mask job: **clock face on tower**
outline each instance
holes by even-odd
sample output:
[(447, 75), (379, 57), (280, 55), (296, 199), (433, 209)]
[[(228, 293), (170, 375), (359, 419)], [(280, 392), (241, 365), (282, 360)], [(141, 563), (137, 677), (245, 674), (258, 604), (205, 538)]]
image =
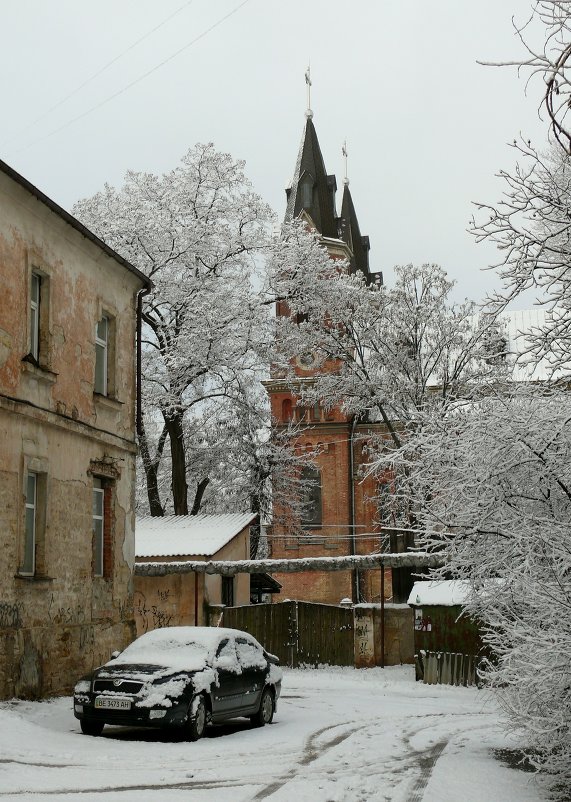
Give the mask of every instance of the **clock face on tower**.
[(319, 361), (316, 352), (306, 352), (296, 357), (295, 362), (298, 367), (304, 370), (309, 370), (313, 369), (317, 366)]

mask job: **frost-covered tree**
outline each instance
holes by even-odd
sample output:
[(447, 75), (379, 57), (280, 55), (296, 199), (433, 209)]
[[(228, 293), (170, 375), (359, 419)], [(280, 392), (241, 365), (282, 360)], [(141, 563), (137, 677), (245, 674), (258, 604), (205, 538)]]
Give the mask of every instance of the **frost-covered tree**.
[(537, 147), (524, 138), (513, 143), (519, 161), (514, 170), (499, 172), (504, 185), (503, 198), (496, 204), (476, 203), (479, 211), (470, 228), (477, 239), (496, 243), (503, 257), (496, 267), (503, 282), (503, 290), (492, 299), (494, 309), (501, 309), (526, 290), (536, 290), (539, 300), (547, 309), (545, 323), (529, 334), (530, 357), (550, 363), (555, 376), (571, 369), (571, 181), (571, 2), (567, 0), (539, 0), (532, 4), (532, 17), (516, 30), (526, 51), (521, 61), (511, 62), (522, 73), (527, 73), (532, 87), (536, 78), (541, 81), (542, 108), (549, 122), (550, 145)]
[[(327, 408), (338, 406), (347, 414), (380, 425), (381, 435), (371, 456), (372, 470), (383, 476), (389, 470), (397, 483), (396, 464), (402, 470), (403, 460), (395, 458), (395, 452), (404, 449), (411, 459), (419, 459), (415, 436), (435, 416), (445, 417), (447, 409), (458, 397), (469, 398), (479, 393), (484, 381), (504, 371), (502, 362), (496, 358), (505, 347), (493, 316), (479, 315), (473, 302), (453, 303), (450, 296), (453, 285), (441, 268), (435, 265), (396, 267), (396, 283), (391, 287), (368, 284), (360, 274), (350, 275), (348, 263), (330, 258), (315, 235), (298, 222), (286, 228), (270, 262), (269, 287), (272, 297), (287, 305), (290, 314), (278, 318), (276, 339), (278, 352), (274, 357), (274, 367), (295, 382), (299, 377), (299, 355), (312, 354), (312, 381), (303, 386), (299, 403), (308, 406), (318, 401)], [(401, 526), (414, 525), (414, 502), (398, 505)]]
[(464, 395), (484, 377), (497, 374), (489, 349), (495, 347), (491, 333), (498, 330), (493, 316), (477, 315), (477, 308), (473, 302), (454, 304), (450, 297), (454, 284), (438, 265), (400, 266), (395, 267), (396, 280), (392, 287), (366, 283), (360, 274), (350, 275), (347, 262), (330, 258), (316, 236), (299, 222), (288, 227), (275, 249), (270, 263), (269, 286), (272, 298), (287, 302), (291, 314), (277, 319), (275, 367), (293, 378), (295, 357), (310, 352), (317, 368), (315, 379), (301, 402), (320, 400), (330, 407), (338, 405), (349, 414), (366, 414), (372, 419), (383, 420), (396, 446), (402, 445), (400, 430), (421, 421), (427, 406), (444, 406), (459, 393)]
[(568, 391), (547, 386), (504, 385), (493, 388), (476, 404), (458, 405), (445, 420), (436, 421), (431, 432), (423, 432), (423, 463), (413, 465), (415, 489), (425, 502), (419, 510), (421, 546), (447, 553), (448, 564), (441, 571), (469, 580), (474, 590), (466, 608), (479, 620), (494, 657), (483, 669), (483, 676), (491, 686), (496, 687), (511, 726), (524, 731), (532, 761), (551, 776), (554, 793), (568, 800), (571, 787), (571, 528), (571, 399)]
[[(571, 549), (569, 522), (571, 518), (571, 405), (568, 380), (571, 363), (571, 117), (571, 2), (567, 0), (542, 0), (533, 4), (531, 24), (517, 30), (527, 53), (517, 65), (519, 70), (542, 80), (542, 106), (549, 122), (550, 136), (544, 152), (527, 141), (513, 142), (520, 161), (513, 172), (501, 171), (505, 193), (498, 204), (477, 204), (480, 211), (472, 227), (476, 237), (497, 243), (503, 258), (497, 267), (504, 287), (492, 300), (493, 309), (500, 310), (526, 290), (536, 290), (539, 302), (548, 307), (544, 325), (526, 335), (531, 344), (527, 358), (551, 367), (549, 384), (497, 388), (477, 404), (457, 410), (423, 438), (427, 458), (415, 475), (416, 488), (425, 488), (421, 518), (429, 535), (428, 546), (446, 550), (449, 570), (472, 581), (474, 592), (468, 608), (481, 620), (498, 661), (487, 666), (485, 676), (499, 691), (511, 727), (524, 731), (532, 761), (550, 777), (553, 796), (567, 801), (571, 796)], [(538, 48), (530, 42), (532, 36), (543, 37)]]
[(270, 211), (246, 180), (242, 163), (208, 145), (198, 145), (188, 151), (177, 168), (161, 176), (129, 171), (120, 190), (106, 185), (103, 191), (75, 205), (74, 213), (99, 236), (153, 280), (153, 290), (144, 300), (143, 391), (145, 414), (140, 443), (150, 514), (161, 515), (165, 513), (164, 473), (161, 469), (168, 451), (168, 492), (175, 515), (197, 510), (209, 476), (200, 476), (196, 479), (194, 504), (188, 504), (188, 450), (196, 429), (190, 418), (200, 418), (204, 411), (199, 409), (209, 398), (238, 398), (245, 375), (254, 376), (258, 363), (261, 306), (254, 293), (252, 280), (256, 269), (255, 257), (266, 240)]

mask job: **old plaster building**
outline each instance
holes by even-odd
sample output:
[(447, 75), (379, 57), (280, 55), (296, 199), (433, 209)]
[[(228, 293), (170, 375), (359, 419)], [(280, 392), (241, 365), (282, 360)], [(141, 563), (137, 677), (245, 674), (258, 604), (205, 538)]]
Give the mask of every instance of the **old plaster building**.
[[(317, 468), (307, 477), (315, 482), (310, 513), (303, 522), (303, 535), (295, 536), (284, 524), (274, 523), (270, 536), (271, 557), (276, 558), (298, 558), (363, 554), (379, 551), (382, 544), (374, 497), (378, 491), (373, 477), (363, 480), (364, 446), (372, 425), (361, 419), (346, 416), (338, 408), (326, 413), (320, 406), (308, 409), (298, 405), (299, 392), (304, 385), (311, 383), (314, 369), (310, 355), (304, 354), (297, 358), (293, 366), (296, 378), (294, 384), (274, 374), (267, 384), (273, 418), (284, 428), (292, 418), (300, 422), (301, 434), (296, 442), (296, 447), (316, 453)], [(361, 234), (348, 182), (344, 181), (340, 214), (336, 210), (336, 179), (326, 171), (311, 113), (308, 111), (291, 187), (287, 191), (286, 222), (301, 217), (316, 231), (332, 259), (346, 258), (352, 272), (361, 271), (369, 282), (382, 282), (382, 276), (371, 272), (369, 266), (369, 238)], [(381, 595), (380, 571), (308, 572), (275, 575), (282, 585), (281, 598), (336, 604), (346, 597), (356, 602), (379, 602)], [(388, 569), (384, 577), (383, 597), (389, 598), (393, 596), (392, 575)], [(275, 313), (279, 316), (292, 314), (286, 303), (279, 302)], [(340, 365), (331, 364), (326, 369), (335, 371)]]
[(0, 476), (0, 698), (61, 693), (93, 665), (108, 659), (112, 650), (123, 646), (134, 636), (132, 574), (134, 562), (134, 480), (136, 445), (136, 330), (141, 295), (149, 285), (147, 278), (5, 163), (0, 164)]

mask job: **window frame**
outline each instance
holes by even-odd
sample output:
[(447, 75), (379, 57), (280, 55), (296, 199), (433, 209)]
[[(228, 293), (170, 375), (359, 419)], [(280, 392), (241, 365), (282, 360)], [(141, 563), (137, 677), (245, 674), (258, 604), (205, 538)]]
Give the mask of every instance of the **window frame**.
[[(37, 270), (33, 269), (31, 273), (30, 290), (29, 318), (30, 332), (30, 354), (39, 365), (41, 336), (41, 317), (42, 295), (42, 276)], [(37, 299), (34, 290), (37, 286)]]
[[(105, 576), (105, 537), (106, 533), (105, 508), (105, 489), (104, 481), (99, 477), (94, 477), (92, 491), (92, 576), (101, 578)], [(101, 510), (100, 514), (96, 512), (96, 499), (100, 499), (100, 506)], [(96, 523), (100, 525), (100, 532), (96, 531)]]
[(306, 465), (301, 468), (301, 481), (308, 483), (302, 488), (304, 508), (301, 517), (301, 525), (303, 529), (320, 529), (323, 525), (323, 512), (322, 471), (317, 467), (311, 467)]
[[(96, 323), (95, 328), (95, 365), (94, 392), (100, 395), (109, 396), (109, 348), (110, 318), (108, 314), (104, 312)], [(99, 327), (105, 321), (105, 337), (104, 339), (99, 336)], [(98, 384), (100, 372), (102, 375), (101, 384)], [(99, 362), (102, 358), (102, 363)]]
[[(28, 470), (25, 475), (26, 481), (24, 527), (24, 534), (22, 560), (21, 566), (18, 573), (22, 576), (31, 577), (35, 576), (36, 572), (36, 552), (38, 521), (38, 474), (34, 471)], [(33, 476), (33, 500), (30, 502), (28, 497), (29, 493), (29, 482)], [(29, 537), (28, 524), (29, 520), (28, 511), (30, 510), (34, 511), (31, 517), (32, 528), (31, 537)], [(31, 559), (31, 567), (27, 564)]]

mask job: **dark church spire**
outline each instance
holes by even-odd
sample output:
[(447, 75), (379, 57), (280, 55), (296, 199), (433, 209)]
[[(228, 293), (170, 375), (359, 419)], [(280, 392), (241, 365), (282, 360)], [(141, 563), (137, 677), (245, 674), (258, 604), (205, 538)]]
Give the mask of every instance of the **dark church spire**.
[(286, 191), (288, 201), (284, 221), (289, 222), (295, 219), (304, 211), (311, 219), (318, 233), (323, 237), (339, 238), (335, 207), (336, 177), (327, 173), (312, 118), (312, 113), (309, 108), (306, 114), (306, 123), (291, 185)]
[[(349, 182), (345, 178), (341, 211), (341, 237), (353, 254), (350, 260), (351, 266), (351, 272), (361, 271), (365, 275), (368, 284), (379, 279), (370, 273), (369, 262), (369, 252), (370, 246), (369, 237), (361, 234), (349, 186)], [(380, 276), (380, 283), (382, 283), (382, 276)]]

